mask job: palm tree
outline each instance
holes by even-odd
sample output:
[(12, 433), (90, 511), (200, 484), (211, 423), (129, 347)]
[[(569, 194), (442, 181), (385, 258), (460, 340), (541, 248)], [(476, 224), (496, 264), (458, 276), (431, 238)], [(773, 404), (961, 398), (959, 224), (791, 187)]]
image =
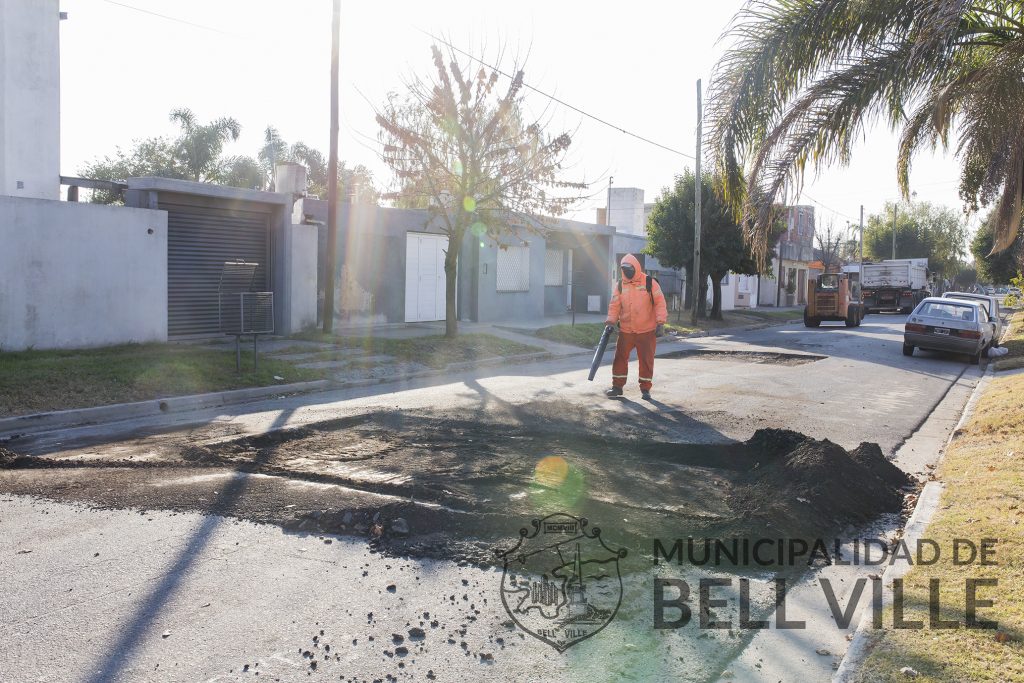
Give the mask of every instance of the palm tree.
[(191, 180), (198, 181), (217, 181), (222, 171), (220, 156), (225, 142), (237, 140), (241, 131), (241, 126), (236, 119), (229, 117), (222, 117), (207, 124), (199, 124), (193, 112), (187, 108), (177, 108), (170, 113), (170, 120), (178, 123), (182, 129), (182, 134), (177, 143), (176, 156), (186, 167)]
[(709, 140), (722, 194), (745, 221), (745, 236), (760, 259), (766, 257), (772, 202), (798, 193), (808, 161), (820, 168), (835, 162), (848, 163), (854, 146), (871, 123), (881, 120), (902, 131), (896, 173), (902, 194), (908, 199), (911, 160), (921, 148), (953, 147), (961, 165), (960, 196), (970, 210), (995, 204), (995, 253), (1012, 245), (1021, 223), (1024, 166), (1024, 3), (1014, 0), (751, 0), (736, 18), (725, 37), (736, 43), (715, 67), (708, 107)]

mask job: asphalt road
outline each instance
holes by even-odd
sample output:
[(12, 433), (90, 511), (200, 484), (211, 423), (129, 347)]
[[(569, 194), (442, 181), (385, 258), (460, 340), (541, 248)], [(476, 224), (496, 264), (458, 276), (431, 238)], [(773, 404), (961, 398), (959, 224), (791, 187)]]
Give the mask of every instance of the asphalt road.
[[(0, 635), (0, 681), (413, 680), (513, 680), (715, 680), (744, 647), (739, 632), (651, 629), (653, 571), (630, 573), (624, 581), (621, 613), (605, 630), (561, 654), (512, 626), (500, 600), (501, 572), (451, 562), (384, 557), (357, 537), (325, 537), (198, 512), (91, 509), (86, 482), (65, 475), (43, 500), (9, 493), (16, 473), (0, 472), (0, 610), (5, 628)], [(655, 403), (640, 402), (633, 363), (625, 401), (602, 397), (611, 368), (603, 368), (596, 383), (586, 382), (587, 355), (543, 363), (477, 371), (448, 378), (279, 399), (225, 409), (40, 434), (10, 443), (19, 452), (73, 459), (147, 458), (186, 443), (205, 444), (374, 411), (432, 411), (481, 420), (502, 419), (504, 427), (521, 433), (566, 422), (600, 435), (718, 444), (748, 439), (758, 427), (786, 427), (848, 447), (872, 440), (890, 454), (910, 436), (953, 386), (971, 385), (981, 373), (958, 358), (918, 352), (912, 359), (901, 356), (902, 316), (873, 316), (861, 328), (785, 326), (661, 344), (655, 370)], [(185, 481), (170, 475), (152, 486), (206, 486), (214, 498), (260, 484), (268, 475), (218, 473)], [(289, 483), (295, 490), (339, 498), (377, 495), (311, 481)], [(506, 502), (510, 540), (528, 523), (514, 499)], [(767, 577), (752, 577), (755, 605), (768, 605)], [(662, 565), (656, 572), (692, 580), (700, 574)], [(808, 680), (795, 663), (790, 680)], [(718, 614), (736, 612), (733, 602)]]

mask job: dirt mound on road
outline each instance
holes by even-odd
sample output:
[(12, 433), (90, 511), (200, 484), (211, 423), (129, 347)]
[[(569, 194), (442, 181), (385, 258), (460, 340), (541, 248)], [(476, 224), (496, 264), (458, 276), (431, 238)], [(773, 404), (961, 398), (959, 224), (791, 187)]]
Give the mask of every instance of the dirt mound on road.
[(0, 447), (0, 469), (9, 468), (14, 466), (19, 456), (15, 453), (3, 447)]
[(857, 462), (870, 470), (891, 486), (900, 487), (907, 485), (911, 482), (906, 473), (886, 458), (876, 443), (863, 442), (857, 448), (850, 452), (851, 457)]
[(149, 457), (149, 447), (53, 456), (21, 456), (0, 448), (0, 491), (87, 502), (101, 506), (181, 510), (228, 515), (306, 533), (357, 535), (402, 554), (466, 560), (477, 563), (494, 562), (493, 547), (506, 541), (532, 519), (560, 511), (595, 520), (607, 534), (637, 557), (650, 552), (652, 538), (827, 538), (848, 526), (901, 510), (906, 476), (872, 443), (850, 450), (785, 429), (758, 430), (746, 443), (692, 443), (672, 441), (651, 428), (623, 439), (579, 425), (574, 414), (567, 419), (464, 419), (427, 411), (371, 413), (262, 434), (198, 443), (183, 440), (170, 456)]
[(827, 530), (869, 520), (881, 514), (900, 512), (903, 498), (900, 488), (909, 483), (907, 476), (887, 459), (876, 444), (864, 443), (850, 452), (827, 440), (818, 440), (788, 430), (760, 430), (747, 442), (750, 446), (762, 449), (766, 459), (745, 475), (735, 488), (730, 504), (754, 526), (764, 525), (791, 534), (812, 536)]

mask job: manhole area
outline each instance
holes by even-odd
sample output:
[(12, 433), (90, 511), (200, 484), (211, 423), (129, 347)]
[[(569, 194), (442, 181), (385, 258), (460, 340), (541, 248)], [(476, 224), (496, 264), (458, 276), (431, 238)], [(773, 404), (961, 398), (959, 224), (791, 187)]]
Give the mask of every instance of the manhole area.
[(695, 350), (680, 350), (657, 356), (661, 359), (687, 359), (721, 361), (729, 361), (789, 366), (797, 366), (811, 363), (825, 359), (828, 356), (800, 353), (729, 351), (719, 350), (697, 349)]

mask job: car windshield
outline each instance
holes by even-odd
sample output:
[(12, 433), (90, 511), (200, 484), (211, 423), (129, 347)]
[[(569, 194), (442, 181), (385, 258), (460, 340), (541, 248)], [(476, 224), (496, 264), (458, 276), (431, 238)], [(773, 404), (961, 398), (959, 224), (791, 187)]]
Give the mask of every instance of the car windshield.
[(978, 296), (974, 296), (959, 294), (951, 294), (946, 297), (948, 298), (968, 301), (975, 301), (984, 305), (992, 316), (995, 313), (992, 306), (992, 302), (989, 299)]
[(820, 277), (819, 284), (819, 289), (824, 290), (837, 290), (839, 287), (839, 279), (837, 274), (825, 274)]
[(926, 302), (921, 305), (917, 312), (918, 315), (974, 322), (975, 318), (975, 309), (971, 306), (952, 303), (938, 302)]

